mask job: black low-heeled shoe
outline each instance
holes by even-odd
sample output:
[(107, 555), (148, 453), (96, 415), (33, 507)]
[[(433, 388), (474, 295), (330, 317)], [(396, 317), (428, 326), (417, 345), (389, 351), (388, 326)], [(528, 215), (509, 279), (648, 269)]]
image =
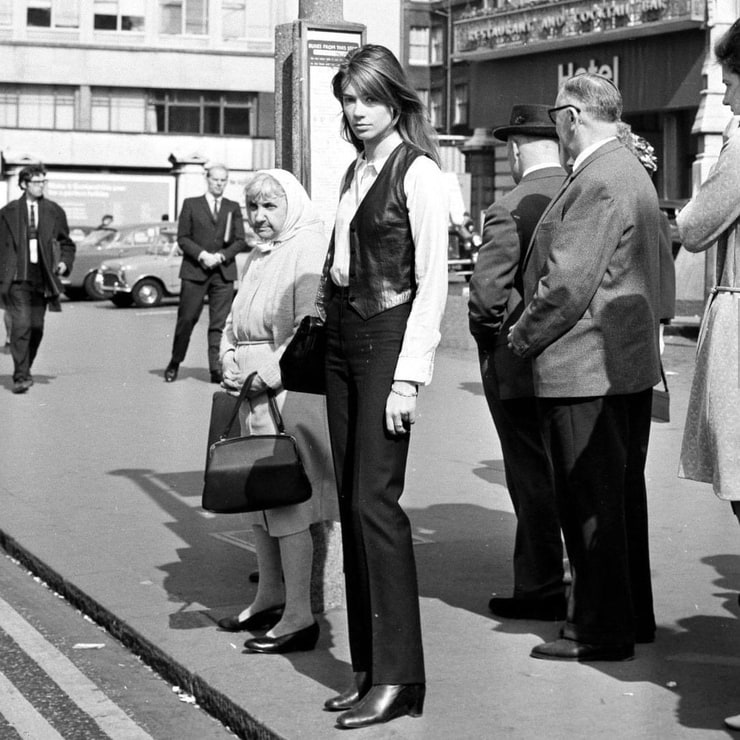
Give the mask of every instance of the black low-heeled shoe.
[(248, 639), (243, 646), (252, 652), (270, 654), (279, 654), (298, 651), (308, 651), (314, 649), (320, 634), (319, 624), (315, 622), (309, 626), (298, 631), (277, 637), (264, 637)]
[(356, 672), (354, 675), (354, 682), (352, 686), (343, 692), (327, 700), (324, 704), (324, 709), (328, 711), (344, 711), (349, 709), (356, 705), (367, 693), (371, 687), (370, 676), (369, 672)]
[(276, 625), (281, 619), (284, 609), (284, 604), (263, 610), (251, 615), (244, 620), (240, 620), (236, 617), (231, 616), (220, 619), (217, 623), (219, 628), (224, 631), (231, 632), (249, 631), (261, 629), (269, 629)]
[(425, 695), (425, 684), (405, 684), (399, 685), (383, 684), (372, 686), (364, 698), (351, 709), (338, 717), (336, 726), (341, 729), (356, 729), (382, 723), (404, 716), (418, 717), (422, 715)]

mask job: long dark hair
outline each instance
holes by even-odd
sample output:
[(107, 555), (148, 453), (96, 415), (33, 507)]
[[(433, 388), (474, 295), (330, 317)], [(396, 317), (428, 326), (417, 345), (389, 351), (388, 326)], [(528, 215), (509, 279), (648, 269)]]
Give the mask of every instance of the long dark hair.
[(714, 53), (720, 63), (732, 72), (736, 74), (740, 74), (740, 19), (738, 19), (719, 40), (714, 47)]
[[(411, 86), (401, 65), (390, 50), (380, 45), (367, 44), (348, 53), (332, 80), (333, 94), (341, 104), (346, 86), (352, 84), (358, 93), (374, 98), (392, 110), (396, 120), (396, 128), (403, 141), (422, 151), (439, 164), (436, 133), (429, 120), (424, 106), (417, 93)], [(354, 145), (358, 152), (363, 151), (364, 145), (354, 134), (345, 116), (343, 116), (342, 136)]]

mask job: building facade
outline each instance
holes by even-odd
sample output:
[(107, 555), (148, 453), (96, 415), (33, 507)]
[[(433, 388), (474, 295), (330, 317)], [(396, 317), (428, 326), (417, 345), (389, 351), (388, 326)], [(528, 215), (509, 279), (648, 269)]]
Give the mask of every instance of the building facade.
[[(50, 171), (49, 194), (68, 208), (71, 224), (97, 223), (103, 213), (112, 213), (115, 223), (175, 216), (183, 199), (202, 190), (203, 164), (209, 161), (227, 162), (233, 173), (228, 195), (241, 199), (241, 184), (251, 170), (274, 166), (274, 68), (275, 26), (298, 19), (300, 0), (0, 0), (0, 204), (17, 196), (15, 172), (29, 161), (42, 161)], [(369, 9), (362, 0), (346, 0), (343, 4), (345, 19), (366, 24), (368, 39), (398, 49), (401, 11), (396, 0), (379, 0)], [(137, 202), (136, 188), (157, 182), (164, 184), (148, 189), (149, 203)]]
[[(624, 98), (624, 120), (655, 146), (661, 165), (655, 182), (661, 199), (687, 199), (714, 159), (721, 144), (721, 133), (731, 114), (722, 104), (721, 70), (712, 60), (711, 46), (738, 16), (737, 1), (709, 0), (481, 0), (459, 3), (454, 0), (426, 3), (416, 0), (407, 4), (405, 44), (419, 87), (429, 86), (430, 111), (438, 130), (474, 134), (465, 145), (473, 181), (473, 210), (480, 211), (512, 185), (504, 148), (490, 136), (491, 129), (508, 123), (511, 107), (518, 103), (553, 104), (560, 81), (580, 71), (597, 72), (615, 81)], [(422, 66), (421, 42), (428, 39), (427, 65)], [(428, 30), (420, 34), (416, 29), (422, 27), (424, 9)], [(435, 50), (435, 40), (448, 45), (440, 51)]]

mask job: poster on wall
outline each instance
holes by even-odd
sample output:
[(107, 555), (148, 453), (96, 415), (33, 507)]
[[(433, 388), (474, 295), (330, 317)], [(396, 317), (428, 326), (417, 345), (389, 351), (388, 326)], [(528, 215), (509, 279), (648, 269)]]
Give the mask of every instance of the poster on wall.
[(354, 147), (341, 136), (341, 109), (339, 101), (333, 95), (331, 81), (340, 63), (349, 51), (362, 45), (362, 31), (344, 31), (308, 28), (306, 35), (305, 59), (307, 64), (307, 123), (310, 158), (307, 164), (309, 194), (322, 215), (328, 232), (331, 231), (339, 195), (340, 180), (356, 154)]
[(175, 182), (172, 176), (159, 176), (56, 172), (50, 171), (45, 195), (65, 209), (70, 227), (85, 226), (96, 227), (105, 215), (113, 216), (112, 226), (117, 227), (128, 224), (158, 221), (164, 219), (175, 220)]

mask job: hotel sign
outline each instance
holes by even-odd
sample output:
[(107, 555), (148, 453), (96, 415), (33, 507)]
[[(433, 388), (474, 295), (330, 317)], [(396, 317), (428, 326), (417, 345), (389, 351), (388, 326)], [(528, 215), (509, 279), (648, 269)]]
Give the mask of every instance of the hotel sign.
[(598, 60), (594, 59), (590, 59), (588, 64), (580, 66), (576, 63), (570, 62), (558, 65), (558, 87), (567, 79), (575, 75), (586, 73), (596, 74), (604, 77), (614, 83), (617, 88), (619, 87), (619, 57), (614, 55), (609, 63), (602, 63)]

